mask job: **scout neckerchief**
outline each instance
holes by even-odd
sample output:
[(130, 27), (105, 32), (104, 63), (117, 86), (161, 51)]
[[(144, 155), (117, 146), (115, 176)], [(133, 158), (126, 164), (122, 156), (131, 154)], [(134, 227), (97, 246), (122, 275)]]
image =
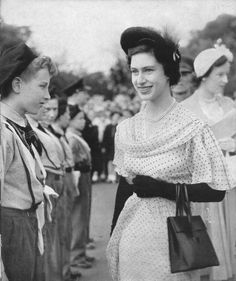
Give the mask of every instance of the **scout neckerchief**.
[[(23, 136), (24, 136), (20, 130), (19, 126), (15, 124), (15, 123), (8, 119), (7, 118), (6, 127), (14, 133), (15, 132), (22, 142), (27, 148), (30, 152), (33, 157), (34, 159), (35, 157), (35, 155), (32, 148)], [(29, 191), (31, 196), (32, 201), (31, 208), (29, 209), (33, 210), (37, 209), (37, 206), (42, 202), (37, 203), (35, 202), (35, 198), (32, 187), (30, 176), (30, 172), (21, 154), (21, 152), (20, 154), (22, 161), (26, 174), (28, 186)], [(42, 184), (43, 185), (45, 184), (39, 179), (38, 179)], [(20, 149), (18, 150), (20, 151)]]
[(42, 145), (37, 135), (33, 130), (28, 121), (27, 122), (26, 127), (22, 127), (17, 124), (14, 122), (8, 119), (7, 118), (7, 122), (13, 127), (20, 138), (24, 144), (28, 149), (34, 158), (34, 154), (32, 149), (31, 144), (33, 144), (37, 150), (40, 156), (42, 153)]

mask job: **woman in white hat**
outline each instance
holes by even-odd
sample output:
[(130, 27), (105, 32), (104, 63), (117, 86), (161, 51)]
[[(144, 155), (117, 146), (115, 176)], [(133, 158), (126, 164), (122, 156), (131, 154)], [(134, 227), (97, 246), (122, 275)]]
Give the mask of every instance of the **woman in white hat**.
[[(230, 69), (230, 64), (233, 59), (232, 53), (223, 45), (219, 46), (217, 45), (213, 48), (207, 49), (198, 54), (194, 61), (194, 67), (196, 75), (199, 80), (199, 86), (193, 95), (182, 103), (199, 116), (202, 119), (210, 125), (217, 139), (222, 150), (225, 155), (233, 154), (236, 150), (236, 109), (232, 99), (223, 95), (225, 86), (228, 81), (228, 76)], [(232, 278), (233, 274), (236, 275), (236, 221), (234, 215), (236, 212), (236, 188), (226, 194), (225, 201), (219, 204), (211, 203), (204, 203), (201, 207), (201, 213), (207, 222), (209, 231), (217, 252), (220, 263), (220, 266), (214, 268), (207, 274), (211, 274), (211, 280), (226, 280)]]

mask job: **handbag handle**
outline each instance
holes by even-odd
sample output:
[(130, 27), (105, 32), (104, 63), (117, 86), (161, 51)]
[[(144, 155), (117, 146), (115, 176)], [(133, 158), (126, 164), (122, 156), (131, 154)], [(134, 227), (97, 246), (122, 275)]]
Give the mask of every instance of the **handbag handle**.
[(176, 184), (176, 216), (184, 216), (184, 212), (186, 214), (189, 224), (191, 230), (192, 228), (192, 215), (188, 193), (187, 188), (185, 184)]
[[(188, 213), (186, 203), (185, 195), (184, 190), (183, 191), (184, 186), (178, 183), (176, 186), (176, 216), (184, 216), (184, 210), (186, 214)], [(188, 198), (187, 196), (186, 198)]]
[(176, 216), (183, 216), (183, 210), (181, 202), (182, 200), (182, 196), (180, 190), (181, 192), (181, 188), (180, 184), (177, 183), (176, 186)]
[(187, 209), (186, 214), (190, 213), (189, 214), (191, 218), (192, 216), (192, 215), (190, 203), (188, 195), (188, 193), (186, 185), (184, 183), (183, 188), (185, 198), (184, 202), (186, 207), (186, 211)]

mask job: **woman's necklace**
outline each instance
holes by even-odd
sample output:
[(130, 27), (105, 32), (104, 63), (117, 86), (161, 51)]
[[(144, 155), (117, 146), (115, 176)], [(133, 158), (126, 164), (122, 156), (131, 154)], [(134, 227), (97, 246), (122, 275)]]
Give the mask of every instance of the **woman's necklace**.
[[(165, 117), (174, 107), (177, 103), (174, 99), (173, 101), (169, 107), (162, 113), (162, 115), (155, 119), (147, 118), (145, 115), (145, 120), (151, 122), (153, 122), (154, 123), (159, 121)], [(146, 109), (145, 112), (146, 114)]]

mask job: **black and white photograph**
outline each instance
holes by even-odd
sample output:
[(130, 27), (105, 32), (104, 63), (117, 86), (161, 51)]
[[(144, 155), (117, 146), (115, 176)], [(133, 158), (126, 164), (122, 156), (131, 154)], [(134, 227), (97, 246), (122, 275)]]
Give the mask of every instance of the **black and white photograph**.
[(236, 35), (236, 0), (0, 0), (0, 281), (236, 281)]

